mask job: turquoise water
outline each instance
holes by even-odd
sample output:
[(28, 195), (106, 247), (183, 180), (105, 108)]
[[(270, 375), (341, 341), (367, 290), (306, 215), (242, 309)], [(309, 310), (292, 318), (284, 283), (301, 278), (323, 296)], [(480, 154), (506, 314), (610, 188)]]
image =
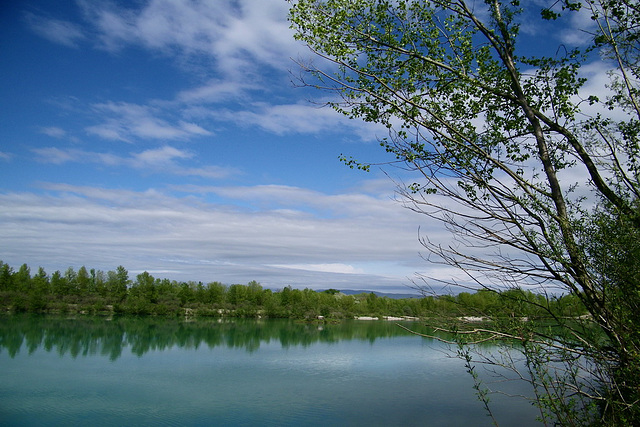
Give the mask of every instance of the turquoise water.
[[(188, 426), (206, 425), (289, 426), (472, 426), (493, 425), (472, 390), (473, 382), (459, 359), (448, 357), (450, 350), (440, 342), (411, 335), (389, 322), (350, 321), (337, 325), (312, 325), (283, 320), (217, 320), (189, 322), (154, 318), (103, 318), (83, 317), (68, 319), (57, 317), (7, 316), (0, 319), (0, 425), (165, 425)], [(523, 400), (492, 395), (493, 408), (501, 425), (535, 426), (536, 410)]]

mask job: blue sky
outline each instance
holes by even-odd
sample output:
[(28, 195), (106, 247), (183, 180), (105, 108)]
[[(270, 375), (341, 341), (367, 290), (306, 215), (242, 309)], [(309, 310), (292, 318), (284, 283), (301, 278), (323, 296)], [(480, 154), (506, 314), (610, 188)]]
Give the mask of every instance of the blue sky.
[[(447, 279), (456, 273), (446, 267), (427, 263), (421, 258), (418, 231), (446, 244), (450, 240), (445, 231), (393, 200), (395, 184), (378, 169), (368, 174), (351, 170), (337, 160), (341, 153), (371, 162), (389, 160), (376, 141), (387, 134), (380, 126), (349, 120), (321, 105), (326, 94), (295, 86), (292, 82), (299, 70), (293, 59), (309, 59), (307, 48), (294, 41), (286, 19), (288, 3), (283, 0), (239, 0), (51, 1), (23, 0), (0, 5), (0, 173), (0, 259), (16, 268), (22, 263), (51, 272), (72, 266), (111, 270), (122, 264), (132, 276), (145, 270), (157, 277), (233, 284), (256, 280), (268, 287), (349, 288), (407, 292), (415, 273)], [(568, 43), (575, 33), (554, 33), (555, 37)], [(534, 36), (539, 29), (524, 27), (522, 32)], [(605, 69), (596, 65), (592, 72), (603, 76)]]
[(20, 1), (0, 6), (0, 56), (0, 82), (0, 259), (16, 268), (22, 263), (51, 272), (71, 266), (111, 270), (123, 264), (132, 276), (146, 269), (157, 277), (208, 282), (245, 283), (254, 279), (269, 287), (354, 288), (406, 291), (415, 272), (430, 270), (419, 256), (418, 229), (422, 218), (393, 202), (394, 184), (378, 170), (368, 174), (351, 170), (337, 160), (341, 153), (369, 160), (385, 159), (375, 139), (387, 135), (383, 129), (346, 119), (328, 108), (319, 108), (325, 94), (312, 92), (291, 83), (298, 69), (292, 58), (309, 58), (306, 48), (294, 41), (286, 19), (288, 3), (279, 0), (202, 2), (157, 0), (144, 2)]

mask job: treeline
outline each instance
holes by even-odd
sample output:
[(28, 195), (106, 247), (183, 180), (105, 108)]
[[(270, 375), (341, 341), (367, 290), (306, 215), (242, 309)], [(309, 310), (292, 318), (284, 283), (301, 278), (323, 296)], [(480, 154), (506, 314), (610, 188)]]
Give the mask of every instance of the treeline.
[(541, 318), (553, 315), (571, 317), (582, 315), (586, 312), (574, 294), (551, 298), (520, 289), (511, 289), (500, 293), (487, 290), (455, 295), (429, 296), (418, 298), (394, 299), (369, 293), (346, 295), (334, 289), (320, 292), (309, 289), (297, 289), (289, 286), (277, 291), (263, 288), (258, 282), (252, 281), (245, 285), (239, 284), (225, 285), (219, 282), (182, 282), (154, 277), (146, 271), (131, 279), (127, 270), (120, 265), (115, 271), (104, 271), (80, 267), (77, 271), (70, 267), (64, 272), (56, 271), (50, 275), (41, 267), (33, 274), (26, 263), (16, 270), (0, 260), (0, 308), (6, 311), (47, 313), (84, 312), (94, 314), (107, 312), (121, 314), (147, 315), (264, 317), (279, 318), (316, 319), (321, 316), (327, 319), (342, 319), (357, 316), (377, 316), (450, 317), (475, 316)]

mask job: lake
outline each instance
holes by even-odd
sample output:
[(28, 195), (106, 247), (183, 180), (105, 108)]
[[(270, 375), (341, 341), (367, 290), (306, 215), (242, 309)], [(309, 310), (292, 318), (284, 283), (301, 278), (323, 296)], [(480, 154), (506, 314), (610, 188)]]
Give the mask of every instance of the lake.
[[(85, 425), (270, 426), (488, 426), (493, 424), (474, 393), (472, 379), (459, 359), (449, 356), (456, 351), (439, 341), (410, 334), (390, 321), (347, 321), (337, 324), (318, 325), (278, 319), (210, 319), (190, 321), (179, 319), (116, 317), (5, 315), (0, 317), (0, 424), (10, 426)], [(540, 425), (534, 421), (538, 411), (523, 399), (491, 394), (492, 407), (501, 426)], [(510, 393), (530, 394), (521, 382), (507, 384)], [(426, 332), (420, 322), (405, 322), (405, 326)]]

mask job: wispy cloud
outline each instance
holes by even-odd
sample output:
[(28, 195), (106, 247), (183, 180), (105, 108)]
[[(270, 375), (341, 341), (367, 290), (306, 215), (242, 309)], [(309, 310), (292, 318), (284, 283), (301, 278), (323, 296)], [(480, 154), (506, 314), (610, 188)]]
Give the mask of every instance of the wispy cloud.
[(328, 108), (320, 108), (304, 103), (300, 103), (284, 105), (272, 105), (264, 103), (253, 104), (253, 110), (237, 111), (219, 111), (215, 113), (216, 117), (232, 121), (241, 125), (256, 125), (263, 129), (276, 134), (294, 133), (316, 133), (322, 130), (330, 129), (334, 125), (341, 124), (343, 128), (348, 122)]
[[(280, 135), (305, 134), (317, 134), (329, 131), (341, 134), (343, 139), (349, 136), (362, 141), (374, 141), (387, 135), (388, 131), (384, 126), (349, 119), (329, 108), (306, 102), (298, 102), (290, 104), (271, 104), (264, 102), (251, 102), (249, 97), (236, 109), (212, 107), (208, 104), (222, 100), (226, 95), (214, 87), (210, 93), (207, 88), (202, 88), (202, 92), (198, 90), (179, 93), (174, 101), (151, 100), (147, 105), (119, 102), (109, 102), (92, 105), (95, 119), (101, 122), (84, 128), (88, 133), (105, 139), (134, 143), (138, 140), (184, 140), (206, 136), (212, 136), (216, 133), (204, 127), (214, 128), (219, 124), (229, 123), (241, 127), (257, 127), (269, 133)], [(55, 128), (51, 128), (49, 136), (56, 136)]]
[(195, 155), (191, 152), (166, 145), (161, 147), (130, 153), (129, 157), (107, 153), (74, 149), (64, 149), (53, 147), (36, 148), (31, 150), (36, 156), (36, 160), (43, 163), (59, 164), (70, 163), (92, 163), (110, 167), (127, 167), (159, 173), (186, 176), (195, 176), (219, 179), (237, 175), (241, 173), (238, 169), (231, 167), (224, 167), (212, 165), (197, 167), (181, 165), (180, 161), (190, 159)]
[(78, 47), (80, 42), (86, 38), (80, 26), (71, 22), (37, 15), (28, 12), (25, 16), (25, 20), (32, 30), (41, 36), (55, 43), (74, 48)]
[[(420, 246), (414, 239), (416, 217), (390, 200), (363, 199), (355, 195), (343, 195), (345, 202), (360, 203), (364, 200), (371, 206), (389, 204), (388, 213), (394, 220), (381, 223), (375, 219), (354, 215), (330, 221), (311, 214), (293, 215), (287, 211), (246, 209), (233, 204), (213, 204), (189, 197), (180, 198), (155, 190), (141, 192), (50, 183), (42, 184), (48, 195), (25, 193), (0, 194), (0, 233), (3, 237), (0, 259), (9, 262), (27, 259), (50, 269), (82, 264), (98, 268), (115, 268), (120, 263), (129, 269), (175, 271), (174, 277), (184, 280), (223, 281), (227, 283), (244, 283), (254, 279), (270, 286), (281, 287), (288, 284), (315, 287), (331, 284), (342, 287), (404, 287), (415, 270), (424, 267), (417, 255)], [(366, 265), (388, 264), (395, 273), (387, 275), (375, 270), (367, 271)], [(318, 194), (319, 198), (333, 199), (330, 195)]]
[(389, 195), (393, 190), (393, 186), (387, 181), (383, 192), (377, 193), (364, 192), (365, 188), (361, 185), (348, 192), (337, 194), (328, 194), (300, 187), (281, 185), (227, 186), (175, 186), (173, 189), (195, 194), (214, 194), (225, 199), (247, 203), (260, 208), (274, 210), (284, 210), (288, 209), (292, 212), (305, 212), (312, 209), (317, 215), (332, 217), (343, 217), (378, 218), (379, 223), (383, 223), (394, 218), (393, 212), (397, 209), (398, 205), (390, 200)]
[[(584, 86), (580, 88), (578, 95), (574, 97), (575, 102), (579, 102), (586, 99), (590, 96), (595, 96), (599, 98), (601, 102), (605, 102), (609, 98), (615, 95), (611, 88), (612, 77), (619, 73), (614, 64), (603, 61), (598, 61), (582, 66), (580, 70), (581, 77), (585, 77), (587, 80)], [(627, 113), (620, 109), (610, 110), (597, 103), (590, 105), (584, 101), (581, 107), (581, 115), (588, 117), (595, 117), (598, 115), (616, 120), (623, 120), (628, 119)]]
[(364, 270), (360, 268), (356, 268), (351, 265), (344, 264), (340, 263), (331, 263), (329, 264), (285, 264), (273, 265), (273, 267), (294, 269), (297, 270), (303, 270), (317, 272), (335, 273), (344, 274), (365, 274)]
[(139, 45), (171, 55), (186, 56), (203, 54), (215, 59), (218, 70), (229, 76), (257, 72), (257, 63), (279, 67), (286, 62), (289, 56), (282, 57), (282, 52), (294, 53), (300, 45), (293, 40), (286, 17), (289, 4), (280, 1), (222, 0), (214, 2), (198, 1), (151, 0), (138, 8), (129, 8), (111, 3), (80, 2), (86, 18), (98, 31), (101, 44), (108, 50), (116, 51), (130, 45)]
[(165, 146), (160, 148), (147, 150), (137, 153), (131, 154), (134, 161), (144, 165), (163, 166), (171, 163), (176, 159), (187, 159), (193, 157), (192, 153), (169, 146)]
[(104, 123), (87, 127), (85, 131), (106, 139), (134, 142), (135, 139), (151, 139), (166, 140), (185, 139), (196, 136), (207, 136), (213, 134), (195, 123), (179, 120), (172, 123), (159, 115), (173, 113), (153, 106), (121, 102), (109, 102), (94, 105), (93, 109)]
[(60, 164), (77, 161), (81, 161), (88, 153), (78, 150), (65, 150), (55, 147), (45, 147), (43, 148), (37, 148), (30, 150), (37, 156), (36, 160), (43, 163)]
[(242, 127), (257, 126), (263, 130), (277, 135), (296, 134), (315, 134), (329, 132), (340, 133), (344, 135), (355, 135), (355, 138), (364, 141), (375, 141), (379, 138), (388, 135), (388, 130), (384, 126), (356, 120), (351, 120), (327, 106), (320, 105), (307, 102), (299, 102), (288, 104), (273, 104), (262, 102), (246, 103), (243, 109), (238, 110), (224, 109), (202, 109), (198, 112), (204, 116), (209, 116), (218, 121), (230, 122)]
[(568, 24), (559, 32), (558, 36), (562, 42), (570, 46), (584, 46), (590, 43), (593, 37), (592, 32), (595, 32), (597, 25), (595, 21), (591, 19), (591, 11), (588, 4), (584, 4), (578, 11), (566, 14), (564, 15), (568, 15)]
[(180, 91), (176, 97), (177, 101), (187, 104), (218, 103), (232, 99), (235, 100), (242, 99), (248, 91), (252, 90), (261, 89), (262, 86), (251, 80), (237, 80), (217, 79), (211, 79), (201, 85)]
[(63, 138), (67, 134), (65, 130), (59, 127), (52, 126), (50, 127), (43, 127), (40, 131), (41, 133), (54, 138)]
[[(176, 59), (176, 63), (186, 66), (189, 75), (206, 75), (206, 79), (161, 100), (147, 100), (140, 103), (122, 102), (116, 100), (94, 104), (90, 110), (95, 123), (85, 127), (85, 132), (104, 139), (134, 143), (138, 139), (177, 140), (213, 135), (210, 124), (224, 122), (248, 126), (257, 126), (265, 131), (279, 135), (298, 133), (317, 133), (331, 128), (370, 141), (387, 134), (385, 128), (347, 119), (329, 108), (323, 108), (304, 102), (285, 103), (279, 93), (271, 102), (255, 102), (255, 95), (274, 92), (273, 80), (266, 80), (276, 78), (288, 91), (293, 89), (289, 81), (289, 69), (296, 66), (290, 58), (302, 58), (308, 54), (308, 49), (293, 39), (287, 18), (288, 5), (286, 1), (222, 0), (213, 3), (202, 0), (179, 1), (155, 0), (127, 5), (113, 2), (92, 2), (81, 0), (78, 4), (94, 42), (115, 54), (131, 46), (141, 47)], [(32, 20), (39, 23), (39, 28), (61, 26), (53, 19), (32, 15)], [(211, 108), (210, 104), (230, 101), (234, 107)], [(191, 67), (200, 63), (207, 72), (194, 74)], [(55, 129), (51, 126), (49, 136), (56, 136)], [(78, 38), (82, 34), (77, 26)]]

